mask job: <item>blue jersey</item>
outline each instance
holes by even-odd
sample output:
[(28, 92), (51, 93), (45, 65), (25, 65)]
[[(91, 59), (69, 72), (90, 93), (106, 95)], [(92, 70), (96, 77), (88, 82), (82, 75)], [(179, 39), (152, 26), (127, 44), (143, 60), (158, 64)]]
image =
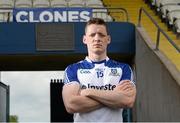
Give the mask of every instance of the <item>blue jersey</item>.
[[(92, 61), (86, 57), (86, 59), (74, 64), (70, 65), (66, 68), (65, 73), (64, 84), (75, 83), (79, 83), (82, 89), (90, 88), (102, 90), (113, 90), (120, 81), (124, 80), (128, 80), (133, 81), (133, 74), (131, 69), (128, 64), (120, 63), (116, 61), (112, 60), (111, 60), (107, 57), (105, 60), (97, 62)], [(74, 116), (74, 121), (77, 122), (122, 122), (122, 109), (112, 109), (108, 107), (102, 107), (102, 108), (86, 113), (75, 113)]]

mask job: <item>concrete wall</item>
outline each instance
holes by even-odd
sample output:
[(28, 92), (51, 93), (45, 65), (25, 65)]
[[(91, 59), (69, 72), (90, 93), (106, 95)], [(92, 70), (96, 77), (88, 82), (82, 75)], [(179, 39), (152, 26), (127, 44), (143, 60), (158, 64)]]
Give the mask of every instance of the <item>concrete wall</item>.
[(9, 116), (8, 112), (9, 114), (8, 109), (8, 104), (7, 100), (8, 96), (9, 96), (7, 90), (8, 92), (7, 87), (7, 86), (0, 82), (0, 122), (7, 122), (8, 115), (7, 117), (8, 114)]
[(137, 87), (137, 96), (135, 105), (133, 111), (133, 117), (134, 121), (147, 121), (151, 122), (155, 121), (159, 122), (164, 121), (168, 122), (173, 121), (180, 121), (180, 73), (170, 61), (159, 51), (152, 50), (156, 47), (154, 45), (149, 42), (151, 42), (149, 38), (142, 28), (137, 28), (136, 33), (136, 56), (135, 61), (136, 65)]

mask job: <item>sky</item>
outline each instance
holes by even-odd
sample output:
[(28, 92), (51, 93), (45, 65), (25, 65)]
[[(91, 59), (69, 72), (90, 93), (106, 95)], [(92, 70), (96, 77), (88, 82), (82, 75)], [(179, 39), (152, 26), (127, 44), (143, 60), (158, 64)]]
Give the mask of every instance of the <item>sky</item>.
[(50, 120), (50, 80), (53, 79), (59, 79), (63, 78), (63, 71), (35, 71), (37, 72), (30, 71), (32, 72), (26, 71), (22, 71), (24, 72), (1, 72), (1, 80), (4, 84), (9, 85), (10, 85), (10, 115), (17, 115), (18, 117), (18, 121), (21, 122), (49, 122)]

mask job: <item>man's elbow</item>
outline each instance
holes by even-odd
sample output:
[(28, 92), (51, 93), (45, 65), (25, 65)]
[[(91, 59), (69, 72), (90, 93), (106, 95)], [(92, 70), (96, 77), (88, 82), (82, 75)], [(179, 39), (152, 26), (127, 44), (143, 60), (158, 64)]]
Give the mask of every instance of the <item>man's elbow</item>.
[(77, 108), (76, 103), (75, 105), (73, 100), (69, 100), (69, 102), (65, 104), (66, 111), (71, 114), (79, 112), (78, 111), (78, 106)]
[(134, 105), (135, 99), (128, 99), (126, 103), (125, 104), (127, 108), (132, 108)]
[(133, 102), (129, 102), (126, 106), (128, 108), (132, 108), (134, 105), (134, 100)]
[(69, 103), (65, 105), (66, 111), (71, 114), (79, 112), (78, 111), (78, 110), (76, 106), (72, 103), (69, 102)]
[(66, 111), (71, 114), (72, 114), (76, 112), (72, 107), (66, 107)]

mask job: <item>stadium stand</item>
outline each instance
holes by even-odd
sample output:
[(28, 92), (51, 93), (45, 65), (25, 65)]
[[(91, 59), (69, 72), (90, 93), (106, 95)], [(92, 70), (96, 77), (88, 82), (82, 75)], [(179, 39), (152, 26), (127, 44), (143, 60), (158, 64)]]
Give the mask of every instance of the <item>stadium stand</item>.
[[(176, 10), (179, 10), (179, 6), (180, 0), (147, 0), (145, 1), (150, 1), (152, 5), (156, 7), (156, 11), (162, 12), (166, 20), (168, 25), (173, 28), (177, 35), (176, 35), (171, 31), (172, 32), (167, 31), (167, 27), (162, 23), (161, 23), (159, 18), (158, 17), (151, 9), (147, 7), (143, 0), (135, 0), (133, 3), (129, 0), (124, 1), (120, 0), (119, 1), (113, 0), (102, 0), (104, 1), (98, 0), (47, 0), (14, 0), (16, 1), (10, 0), (1, 0), (0, 3), (0, 22), (12, 21), (12, 10), (8, 9), (7, 8), (27, 8), (32, 7), (36, 8), (45, 7), (54, 7), (52, 8), (59, 7), (84, 7), (95, 8), (112, 7), (121, 7), (126, 8), (128, 12), (130, 17), (130, 22), (137, 24), (138, 19), (137, 18), (138, 13), (140, 7), (145, 7), (151, 15), (157, 21), (161, 28), (165, 30), (167, 34), (171, 37), (174, 42), (179, 45), (179, 40), (177, 40), (177, 38), (179, 34), (179, 28), (180, 30), (179, 23), (179, 12)], [(116, 21), (122, 19), (125, 14), (116, 14), (109, 9), (93, 9), (93, 17), (101, 17), (107, 21)], [(147, 22), (143, 22), (145, 26), (147, 26), (146, 30), (149, 31), (149, 35), (151, 35), (153, 41), (156, 41), (156, 29), (152, 29), (154, 25), (150, 26), (149, 25), (150, 21), (145, 19), (146, 21)], [(161, 45), (160, 47), (166, 47), (167, 44), (165, 44), (161, 41), (164, 45), (163, 46)], [(136, 6), (134, 6), (134, 2), (136, 3)], [(166, 53), (167, 55), (171, 53)], [(162, 39), (160, 40), (163, 40), (163, 36)]]
[(168, 13), (174, 10), (180, 10), (180, 5), (177, 4), (179, 3), (175, 4), (167, 4), (161, 7), (162, 18), (165, 19)]
[[(160, 8), (160, 4), (164, 6), (165, 2), (164, 0), (156, 0), (155, 3), (155, 5), (158, 7), (153, 7), (156, 9), (154, 11), (153, 8), (149, 7), (151, 5), (147, 5), (145, 1), (146, 0), (136, 0), (133, 2), (130, 0), (122, 1), (124, 0), (115, 1), (117, 0), (103, 0), (104, 4), (108, 7), (115, 7), (120, 6), (128, 11), (130, 22), (137, 24), (138, 22), (139, 9), (142, 7), (150, 14), (153, 19), (157, 22), (160, 27), (173, 41), (177, 46), (180, 46), (180, 40), (176, 38), (179, 37), (173, 33), (175, 32), (171, 31), (169, 31), (167, 30), (167, 26), (164, 22), (163, 24), (162, 21), (160, 17), (158, 16), (157, 11), (159, 5)], [(180, 55), (177, 50), (173, 47), (163, 35), (160, 35), (160, 41), (159, 48), (167, 57), (177, 68), (179, 71), (180, 69)], [(143, 13), (141, 20), (142, 26), (146, 31), (150, 37), (152, 41), (152, 43), (156, 44), (157, 38), (157, 29), (150, 19), (146, 16)], [(117, 19), (117, 16), (114, 14), (110, 13), (110, 14), (113, 18)], [(150, 0), (146, 2), (148, 3), (150, 2), (152, 6), (152, 0)], [(176, 28), (179, 29), (177, 26), (178, 26), (177, 21), (176, 24)], [(167, 0), (166, 2), (168, 2)]]
[(15, 0), (15, 7), (18, 8), (32, 8), (33, 4), (32, 5), (32, 0)]
[(100, 12), (102, 13), (98, 12), (96, 13), (94, 9), (93, 11), (93, 17), (102, 18), (107, 22), (112, 22), (113, 20), (113, 18), (109, 15), (106, 13)]
[(71, 0), (68, 2), (68, 6), (71, 7), (85, 7), (85, 1), (83, 0)]
[[(4, 8), (9, 8), (13, 9), (14, 7), (17, 8), (45, 8), (50, 7), (54, 8), (61, 7), (59, 8), (70, 7), (80, 7), (93, 8), (93, 17), (97, 17), (102, 18), (106, 21), (115, 21), (115, 19), (110, 15), (109, 10), (111, 10), (110, 8), (108, 9), (104, 6), (101, 0), (93, 0), (95, 1), (89, 0), (15, 0), (14, 3), (4, 2), (1, 2), (1, 5), (3, 5), (3, 7), (0, 7), (0, 22), (6, 22), (11, 21), (13, 20), (12, 11), (11, 9), (11, 11), (3, 9)], [(119, 10), (118, 9), (116, 10), (112, 10), (113, 12), (111, 13), (118, 13), (120, 14), (116, 14), (119, 16), (117, 20), (120, 21), (127, 21), (127, 12), (123, 12), (125, 11), (123, 9)]]
[(99, 0), (88, 0), (85, 2), (85, 6), (88, 7), (95, 7), (93, 8), (98, 7), (104, 7), (103, 3)]
[[(152, 0), (154, 1), (150, 1), (155, 4), (154, 6), (156, 7), (156, 11), (160, 11), (160, 8), (159, 10), (161, 0)], [(152, 3), (152, 5), (153, 5), (153, 4)]]
[(9, 12), (11, 11), (10, 8), (11, 10), (14, 6), (14, 4), (13, 0), (0, 0), (0, 9), (1, 7), (0, 12), (0, 22), (4, 22), (5, 20), (5, 22), (9, 20), (8, 17), (9, 15), (10, 17)]
[(107, 8), (99, 7), (98, 9), (97, 5), (93, 10), (93, 17), (103, 18), (105, 21), (109, 22), (113, 21), (113, 18), (110, 16), (108, 11)]
[(33, 7), (36, 8), (46, 8), (51, 7), (49, 0), (33, 0)]
[(161, 9), (160, 9), (163, 5), (170, 4), (175, 4), (179, 2), (180, 2), (179, 0), (149, 0), (149, 3), (153, 6), (154, 6), (157, 12), (160, 12)]
[[(168, 29), (169, 31), (170, 29), (175, 33), (177, 33), (177, 39), (180, 39), (178, 38), (179, 36), (178, 31), (177, 29), (179, 28), (176, 20), (180, 17), (180, 0), (174, 0), (170, 1), (166, 0), (156, 0), (155, 2), (155, 6), (159, 9), (155, 10), (158, 14), (159, 13), (160, 16), (162, 20), (162, 22), (166, 22)], [(151, 5), (153, 1), (150, 1)], [(175, 24), (175, 20), (176, 22)], [(160, 11), (157, 11), (158, 10)]]
[(10, 20), (11, 19), (12, 21), (12, 16), (10, 19), (9, 17), (13, 15), (9, 14), (13, 11), (11, 10), (14, 6), (14, 4), (13, 0), (1, 0), (0, 3), (0, 22), (6, 22)]
[[(180, 0), (170, 0), (172, 1), (166, 0), (156, 0), (155, 3), (155, 7), (157, 8), (156, 11), (160, 16), (162, 20), (162, 22), (166, 22), (168, 29), (168, 30), (172, 30), (175, 34), (176, 32), (176, 39), (173, 40), (179, 39), (179, 35), (178, 30), (179, 29), (178, 20), (176, 19), (180, 18)], [(178, 44), (177, 42), (176, 44)]]
[(8, 20), (8, 13), (3, 10), (4, 11), (0, 10), (0, 22), (7, 22)]
[(67, 7), (68, 5), (66, 1), (64, 0), (51, 0), (51, 7), (55, 8), (58, 7)]
[(174, 23), (175, 28), (177, 33), (178, 33), (177, 36), (179, 39), (180, 37), (180, 18), (176, 19), (176, 21)]
[(13, 0), (1, 0), (0, 3), (0, 8), (13, 8), (14, 7), (14, 3)]
[(174, 4), (175, 2), (175, 4), (180, 2), (180, 0), (159, 0), (160, 2), (160, 7), (165, 5), (168, 4)]
[(173, 26), (174, 23), (177, 18), (180, 18), (180, 8), (178, 11), (178, 9), (174, 9), (176, 10), (173, 10), (169, 12), (168, 11), (167, 17), (167, 21), (168, 21), (170, 26)]

